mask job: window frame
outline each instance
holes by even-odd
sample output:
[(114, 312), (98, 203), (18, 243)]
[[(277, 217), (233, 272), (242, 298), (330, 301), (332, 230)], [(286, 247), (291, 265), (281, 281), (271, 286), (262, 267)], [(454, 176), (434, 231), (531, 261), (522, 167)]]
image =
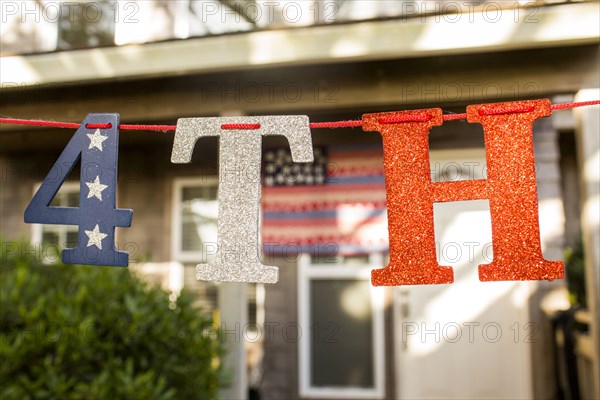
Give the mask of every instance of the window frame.
[[(70, 231), (78, 232), (79, 228), (77, 224), (73, 225), (61, 224), (45, 224), (33, 223), (31, 230), (31, 241), (34, 245), (38, 243), (43, 246), (42, 240), (44, 227), (52, 227), (52, 230), (59, 231), (59, 239), (58, 248), (61, 249), (66, 248), (66, 233), (69, 227), (76, 227)], [(80, 193), (80, 181), (64, 181), (61, 185), (56, 195), (62, 191), (62, 194), (69, 193)], [(37, 192), (42, 184), (42, 182), (34, 184), (32, 197)], [(59, 261), (60, 259), (60, 253), (59, 255)]]
[(181, 214), (182, 210), (182, 190), (187, 187), (195, 187), (193, 186), (207, 187), (211, 186), (217, 188), (217, 201), (218, 199), (218, 177), (188, 177), (184, 178), (174, 178), (172, 186), (173, 187), (172, 200), (172, 215), (171, 224), (172, 228), (171, 243), (171, 259), (184, 263), (193, 263), (197, 264), (202, 257), (201, 251), (186, 251), (182, 250), (182, 234), (181, 230), (182, 222)]
[(301, 397), (312, 398), (337, 398), (360, 399), (364, 398), (381, 399), (385, 397), (385, 361), (384, 288), (371, 286), (372, 314), (372, 326), (373, 342), (371, 343), (373, 358), (374, 386), (368, 389), (356, 387), (318, 387), (312, 386), (310, 380), (311, 372), (310, 311), (311, 307), (310, 290), (310, 284), (312, 279), (328, 279), (332, 280), (343, 279), (370, 280), (372, 265), (383, 265), (384, 256), (380, 253), (370, 253), (368, 264), (362, 264), (342, 266), (334, 266), (330, 264), (313, 264), (309, 253), (301, 253), (298, 262), (298, 302), (299, 324), (303, 333), (299, 341), (299, 393)]

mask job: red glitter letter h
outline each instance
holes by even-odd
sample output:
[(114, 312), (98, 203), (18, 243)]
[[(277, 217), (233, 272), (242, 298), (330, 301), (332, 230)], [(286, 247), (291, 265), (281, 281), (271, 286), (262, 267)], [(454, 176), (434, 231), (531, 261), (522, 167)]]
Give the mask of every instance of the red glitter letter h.
[(534, 119), (550, 115), (550, 100), (539, 100), (468, 106), (467, 111), (468, 121), (482, 123), (484, 130), (488, 178), (481, 180), (432, 183), (430, 173), (428, 137), (431, 127), (442, 124), (442, 109), (429, 109), (387, 113), (367, 114), (363, 116), (363, 130), (381, 132), (383, 140), (390, 248), (390, 262), (387, 267), (372, 271), (372, 283), (376, 286), (453, 283), (453, 272), (450, 267), (438, 265), (436, 257), (433, 216), (433, 203), (466, 200), (489, 199), (492, 224), (494, 259), (492, 263), (479, 266), (479, 276), (481, 281), (554, 279), (564, 277), (563, 262), (545, 260), (542, 255), (540, 240), (532, 129)]

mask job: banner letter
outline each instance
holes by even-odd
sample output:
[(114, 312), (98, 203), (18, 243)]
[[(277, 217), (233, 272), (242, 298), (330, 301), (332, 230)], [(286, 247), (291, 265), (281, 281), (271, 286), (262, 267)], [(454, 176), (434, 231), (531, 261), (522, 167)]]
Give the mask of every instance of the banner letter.
[(540, 240), (532, 128), (535, 119), (550, 115), (550, 100), (539, 100), (471, 106), (467, 108), (468, 121), (481, 123), (484, 129), (488, 179), (432, 183), (430, 173), (428, 137), (431, 127), (442, 124), (442, 109), (429, 109), (387, 113), (367, 114), (363, 116), (363, 130), (381, 132), (383, 139), (390, 245), (390, 262), (387, 267), (372, 271), (372, 283), (376, 286), (453, 283), (452, 268), (438, 265), (435, 253), (433, 214), (433, 203), (466, 200), (490, 199), (494, 256), (492, 263), (478, 266), (480, 281), (558, 279), (564, 276), (563, 262), (545, 260), (542, 255)]
[(278, 268), (274, 266), (265, 266), (259, 260), (259, 223), (261, 183), (260, 179), (261, 165), (262, 135), (283, 135), (288, 139), (293, 162), (313, 162), (312, 142), (308, 116), (263, 116), (259, 117), (232, 117), (186, 118), (178, 120), (171, 159), (172, 163), (190, 163), (192, 154), (196, 142), (200, 137), (215, 136), (220, 137), (218, 207), (218, 244), (215, 264), (198, 264), (197, 269), (197, 280), (204, 280), (242, 282), (275, 283), (278, 279)]

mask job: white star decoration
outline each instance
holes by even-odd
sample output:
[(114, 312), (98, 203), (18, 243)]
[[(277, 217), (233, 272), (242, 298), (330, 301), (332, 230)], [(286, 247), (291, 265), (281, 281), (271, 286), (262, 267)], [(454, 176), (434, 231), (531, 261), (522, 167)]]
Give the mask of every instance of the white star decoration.
[(99, 176), (97, 176), (93, 182), (86, 182), (87, 187), (88, 185), (89, 190), (87, 198), (95, 197), (101, 201), (102, 201), (102, 191), (106, 189), (108, 185), (101, 184), (99, 180)]
[(100, 130), (98, 129), (97, 128), (94, 134), (87, 134), (87, 135), (90, 140), (90, 144), (88, 148), (88, 149), (97, 148), (101, 151), (103, 150), (102, 143), (109, 138), (106, 136), (101, 135)]
[(94, 246), (101, 250), (102, 249), (102, 245), (101, 241), (108, 235), (101, 232), (100, 232), (98, 224), (97, 223), (92, 231), (85, 230), (85, 234), (87, 235), (89, 239), (87, 245), (87, 247)]

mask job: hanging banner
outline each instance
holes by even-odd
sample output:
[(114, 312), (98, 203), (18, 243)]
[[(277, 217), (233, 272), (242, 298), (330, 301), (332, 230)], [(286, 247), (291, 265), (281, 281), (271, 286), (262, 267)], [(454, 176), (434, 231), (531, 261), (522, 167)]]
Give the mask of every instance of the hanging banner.
[[(309, 122), (307, 116), (273, 116), (181, 118), (176, 125), (119, 125), (119, 114), (89, 114), (81, 124), (61, 122), (0, 118), (1, 123), (78, 128), (25, 210), (26, 223), (75, 225), (79, 226), (77, 247), (62, 250), (64, 263), (115, 266), (128, 266), (128, 254), (115, 249), (115, 228), (131, 226), (132, 210), (116, 208), (116, 195), (119, 129), (175, 131), (171, 163), (190, 163), (197, 139), (210, 136), (219, 136), (218, 235), (215, 262), (197, 265), (197, 280), (273, 283), (278, 281), (278, 267), (263, 265), (260, 260), (259, 222), (261, 202), (261, 153), (263, 136), (281, 135), (288, 139), (291, 157), (267, 153), (266, 198), (264, 204), (265, 225), (263, 243), (267, 252), (280, 253), (285, 241), (293, 241), (301, 252), (311, 252), (325, 240), (344, 245), (342, 252), (356, 253), (357, 249), (386, 248), (388, 240), (381, 235), (387, 222), (390, 261), (386, 268), (372, 270), (372, 285), (379, 286), (453, 283), (453, 269), (437, 264), (434, 232), (433, 203), (486, 199), (490, 201), (494, 257), (491, 263), (478, 266), (480, 281), (525, 280), (552, 280), (564, 277), (563, 262), (545, 260), (541, 251), (532, 127), (535, 120), (550, 115), (553, 110), (600, 104), (599, 100), (584, 102), (552, 105), (546, 99), (467, 106), (467, 114), (443, 114), (439, 108), (383, 113), (365, 114), (361, 121)], [(431, 182), (429, 155), (429, 130), (446, 120), (464, 119), (483, 126), (487, 164), (487, 179), (444, 182)], [(330, 159), (339, 158), (333, 172), (319, 151), (316, 164), (303, 166), (295, 164), (314, 162), (311, 128), (359, 127), (381, 133), (383, 140), (383, 160), (365, 155), (346, 162), (343, 155), (329, 154)], [(65, 179), (80, 160), (80, 207), (54, 207), (50, 205)], [(293, 214), (308, 213), (317, 229), (298, 225)], [(380, 184), (385, 177), (385, 192), (371, 189), (370, 184)]]
[(431, 181), (429, 155), (429, 132), (431, 128), (442, 124), (442, 110), (438, 108), (387, 113), (367, 114), (363, 116), (363, 130), (368, 131), (380, 131), (383, 140), (390, 248), (390, 262), (387, 267), (372, 271), (372, 285), (379, 286), (453, 283), (453, 272), (450, 267), (437, 265), (433, 217), (433, 203), (438, 202), (489, 199), (492, 224), (494, 258), (492, 263), (478, 266), (480, 281), (519, 280), (553, 280), (564, 276), (563, 262), (545, 260), (542, 255), (540, 240), (532, 126), (535, 119), (551, 115), (550, 100), (539, 100), (468, 106), (467, 111), (468, 121), (482, 123), (484, 130), (488, 179), (435, 183)]

